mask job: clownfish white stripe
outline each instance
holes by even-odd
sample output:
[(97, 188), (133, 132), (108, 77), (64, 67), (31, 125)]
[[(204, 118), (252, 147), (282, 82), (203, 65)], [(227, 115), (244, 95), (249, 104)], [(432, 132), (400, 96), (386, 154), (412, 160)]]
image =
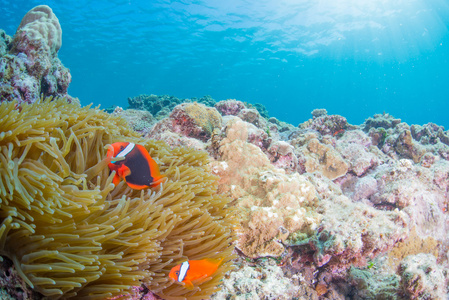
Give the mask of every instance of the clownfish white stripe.
[(188, 270), (189, 270), (190, 266), (188, 261), (184, 262), (181, 265), (178, 277), (178, 281), (181, 282), (184, 280)]
[[(124, 157), (130, 152), (134, 149), (135, 145), (134, 143), (129, 143), (125, 148), (116, 155), (116, 157)], [(111, 161), (111, 163), (115, 163), (115, 161)]]

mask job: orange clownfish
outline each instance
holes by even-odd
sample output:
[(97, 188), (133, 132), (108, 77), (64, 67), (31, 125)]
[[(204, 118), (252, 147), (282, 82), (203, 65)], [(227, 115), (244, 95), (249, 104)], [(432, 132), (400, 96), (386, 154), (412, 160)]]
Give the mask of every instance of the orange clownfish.
[[(142, 145), (126, 142), (116, 142), (111, 145), (107, 152), (107, 157), (111, 157), (111, 161), (108, 165), (111, 171), (117, 171), (112, 181), (116, 186), (119, 182), (121, 177), (127, 184), (127, 185), (133, 189), (139, 190), (150, 187), (154, 187), (158, 185), (163, 177), (160, 173), (158, 165), (151, 157), (146, 149)], [(124, 157), (125, 159), (117, 161), (113, 160), (118, 157)]]
[(201, 283), (208, 280), (206, 279), (214, 274), (217, 270), (224, 258), (220, 258), (216, 259), (212, 259), (192, 260), (186, 261), (172, 268), (169, 274), (170, 278), (176, 281), (185, 283), (185, 287), (189, 289), (193, 289), (194, 287), (192, 281), (195, 281), (195, 283)]

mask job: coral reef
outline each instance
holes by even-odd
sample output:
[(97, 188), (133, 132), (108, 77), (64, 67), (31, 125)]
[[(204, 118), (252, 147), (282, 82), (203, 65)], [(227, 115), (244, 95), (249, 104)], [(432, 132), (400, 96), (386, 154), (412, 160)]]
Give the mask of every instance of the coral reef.
[(407, 239), (396, 244), (390, 252), (388, 252), (388, 264), (392, 270), (397, 270), (399, 265), (405, 257), (412, 255), (416, 255), (420, 253), (426, 253), (438, 257), (439, 252), (438, 249), (438, 241), (431, 236), (424, 237), (419, 235), (416, 231), (416, 227), (413, 227)]
[(382, 268), (377, 267), (383, 263), (382, 259), (379, 259), (372, 263), (372, 267), (364, 269), (359, 269), (352, 266), (348, 274), (348, 278), (351, 284), (354, 288), (353, 294), (352, 296), (357, 299), (400, 299), (400, 294), (401, 290), (400, 283), (400, 276)]
[(252, 124), (259, 128), (266, 128), (268, 125), (266, 121), (260, 114), (256, 109), (246, 109), (247, 108), (240, 110), (240, 111), (237, 116), (242, 119), (242, 120)]
[(410, 127), (411, 133), (414, 139), (420, 143), (424, 145), (431, 144), (435, 144), (439, 142), (449, 145), (449, 134), (445, 131), (443, 126), (439, 126), (433, 123), (429, 123), (422, 126), (418, 125), (411, 125)]
[(436, 259), (433, 255), (421, 253), (420, 254), (408, 256), (401, 263), (399, 267), (399, 273), (401, 276), (401, 286), (405, 294), (408, 299), (442, 299), (446, 298), (447, 288), (448, 283), (443, 272), (443, 268), (437, 264)]
[(241, 264), (239, 269), (224, 277), (222, 290), (212, 296), (211, 300), (232, 299), (238, 300), (251, 299), (276, 300), (285, 300), (294, 299), (300, 296), (300, 286), (294, 284), (291, 279), (284, 276), (282, 269), (271, 260), (265, 260), (258, 265), (252, 266)]
[(227, 99), (229, 100), (224, 100), (220, 101), (215, 104), (215, 108), (222, 114), (222, 116), (232, 115), (237, 116), (240, 112), (242, 110), (246, 108), (243, 102), (233, 99)]
[(310, 209), (315, 198), (315, 191), (312, 185), (300, 174), (286, 175), (284, 171), (273, 166), (260, 148), (248, 142), (248, 130), (245, 122), (236, 118), (227, 123), (227, 129), (226, 138), (221, 141), (220, 148), (220, 156), (224, 161), (212, 162), (212, 171), (220, 176), (219, 191), (228, 195), (236, 201), (235, 205), (241, 213), (240, 235), (236, 245), (247, 257), (274, 256), (280, 256), (285, 249), (282, 243), (290, 233), (297, 231), (310, 232), (317, 226), (318, 218)]
[(268, 111), (264, 105), (259, 103), (252, 104), (247, 102), (245, 102), (245, 106), (249, 109), (256, 109), (261, 116), (266, 119), (270, 118), (269, 117)]
[(71, 100), (75, 100), (66, 93), (71, 80), (71, 76), (69, 70), (63, 66), (57, 56), (57, 52), (61, 46), (62, 31), (58, 20), (50, 8), (44, 4), (31, 9), (23, 18), (11, 42), (2, 31), (1, 45), (0, 70), (0, 95), (3, 100), (32, 103), (38, 100), (42, 94), (45, 96), (64, 96)]
[(346, 174), (349, 168), (348, 164), (338, 152), (331, 146), (320, 142), (317, 138), (313, 138), (312, 137), (301, 147), (296, 147), (296, 154), (299, 159), (304, 162), (304, 170), (309, 173), (318, 172), (322, 173), (325, 176), (330, 179), (336, 179)]
[(327, 115), (327, 111), (315, 110), (312, 112), (313, 118), (299, 125), (300, 128), (305, 129), (310, 129), (314, 130), (318, 132), (322, 135), (326, 135), (328, 134), (333, 135), (341, 131), (349, 128), (349, 125), (347, 121), (344, 117), (337, 115)]
[[(0, 253), (10, 258), (22, 279), (37, 291), (50, 298), (88, 297), (92, 300), (132, 293), (133, 288), (143, 284), (150, 290), (166, 299), (177, 297), (192, 299), (202, 299), (217, 291), (216, 287), (225, 272), (231, 269), (233, 211), (225, 208), (229, 199), (216, 193), (218, 179), (209, 172), (207, 153), (184, 148), (171, 149), (164, 143), (141, 138), (127, 126), (125, 120), (107, 114), (99, 110), (70, 103), (63, 99), (47, 99), (31, 104), (22, 104), (20, 111), (15, 109), (17, 102), (1, 102), (0, 107)], [(167, 179), (156, 190), (134, 191), (122, 183), (115, 187), (107, 165), (106, 145), (119, 141), (133, 141), (147, 148)], [(185, 259), (199, 259), (205, 257), (225, 257), (225, 261), (213, 278), (192, 291), (170, 281), (167, 274), (172, 267)]]
[(326, 116), (328, 113), (326, 109), (314, 109), (311, 113), (314, 119), (315, 118), (323, 116)]
[[(448, 294), (449, 212), (449, 133), (436, 124), (409, 125), (386, 113), (374, 115), (359, 126), (350, 125), (344, 116), (328, 115), (327, 109), (314, 109), (310, 119), (296, 127), (269, 116), (265, 106), (230, 99), (217, 102), (210, 97), (183, 99), (172, 96), (142, 95), (129, 99), (130, 110), (117, 107), (108, 114), (96, 108), (80, 107), (67, 93), (71, 75), (57, 58), (62, 33), (58, 20), (48, 6), (38, 6), (26, 14), (13, 39), (0, 31), (0, 153), (0, 253), (3, 257), (1, 283), (6, 291), (4, 298), (185, 299), (446, 299)], [(132, 190), (123, 183), (114, 187), (105, 156), (107, 145), (118, 141), (131, 141), (142, 144), (156, 161), (166, 179), (159, 187), (142, 191)], [(226, 257), (215, 276), (190, 291), (166, 276), (172, 267), (187, 259), (206, 258)], [(40, 94), (67, 97), (43, 100)]]
[[(216, 126), (206, 143), (197, 135), (188, 138), (177, 133), (168, 121), (157, 123), (152, 132), (164, 132), (156, 138), (170, 139), (172, 144), (181, 143), (195, 147), (195, 140), (215, 158), (211, 163), (212, 172), (220, 177), (218, 191), (232, 198), (231, 204), (239, 212), (240, 224), (237, 230), (238, 238), (235, 245), (245, 257), (257, 259), (256, 265), (263, 271), (268, 267), (259, 261), (264, 257), (277, 257), (287, 277), (303, 276), (304, 280), (294, 282), (301, 285), (296, 296), (339, 298), (347, 296), (354, 296), (364, 299), (379, 297), (402, 299), (401, 275), (395, 270), (406, 255), (430, 252), (448, 265), (444, 255), (449, 247), (445, 233), (449, 229), (446, 213), (449, 202), (445, 196), (449, 187), (449, 163), (443, 154), (447, 145), (437, 139), (446, 135), (442, 128), (429, 125), (422, 128), (408, 126), (387, 115), (379, 115), (365, 127), (370, 129), (364, 131), (347, 123), (343, 117), (327, 115), (325, 110), (313, 111), (313, 119), (296, 128), (286, 125), (274, 118), (267, 120), (258, 113), (234, 100), (217, 102), (216, 108), (223, 114), (221, 126)], [(243, 296), (253, 295), (257, 290), (246, 289), (248, 282), (241, 281), (239, 275), (231, 273), (226, 277), (230, 279), (221, 297), (240, 290)], [(249, 273), (244, 260), (241, 269)], [(422, 143), (414, 137), (422, 139)]]
[(164, 139), (164, 136), (168, 133), (174, 133), (183, 136), (196, 139), (205, 142), (210, 139), (214, 130), (221, 128), (222, 119), (221, 116), (215, 108), (205, 106), (205, 105), (194, 102), (195, 103), (184, 103), (176, 106), (171, 113), (169, 117), (159, 122), (152, 128), (148, 134), (148, 137), (159, 139)]
[(6, 257), (2, 257), (2, 261), (0, 263), (0, 287), (1, 285), (0, 299), (9, 299), (13, 300), (16, 299), (40, 299), (43, 297), (39, 294), (26, 285), (25, 281), (21, 278), (17, 271), (14, 267), (12, 261)]
[(8, 45), (10, 45), (12, 40), (12, 38), (6, 34), (4, 30), (0, 29), (0, 57), (1, 57), (6, 54), (8, 49)]
[(154, 118), (150, 112), (143, 110), (128, 109), (124, 110), (120, 107), (116, 107), (112, 113), (120, 116), (126, 120), (133, 130), (144, 134), (148, 131), (155, 122)]
[(275, 167), (284, 169), (288, 173), (292, 173), (296, 171), (298, 163), (298, 159), (294, 153), (294, 147), (288, 143), (283, 141), (277, 141), (272, 143), (268, 149), (267, 148), (268, 157), (272, 163)]
[(371, 128), (382, 128), (386, 130), (386, 129), (395, 128), (396, 126), (397, 125), (401, 123), (401, 119), (397, 119), (390, 115), (391, 114), (384, 113), (382, 114), (376, 114), (372, 117), (367, 118), (362, 126), (364, 131), (366, 132), (370, 131)]
[(184, 103), (190, 103), (194, 102), (201, 103), (212, 108), (216, 102), (212, 97), (207, 95), (201, 98), (183, 99), (178, 98), (174, 96), (164, 95), (160, 95), (160, 96), (152, 94), (150, 95), (143, 94), (135, 97), (129, 97), (128, 100), (129, 108), (139, 110), (145, 110), (150, 112), (154, 116), (156, 120), (160, 120), (168, 116), (175, 106)]
[(321, 202), (319, 209), (323, 217), (318, 230), (315, 235), (305, 240), (299, 241), (287, 241), (288, 245), (300, 247), (311, 247), (314, 253), (313, 256), (314, 261), (318, 267), (326, 265), (327, 270), (334, 269), (337, 271), (341, 268), (346, 268), (351, 265), (358, 266), (362, 266), (366, 265), (366, 259), (373, 259), (380, 253), (388, 251), (399, 241), (407, 237), (408, 233), (406, 227), (408, 223), (408, 216), (402, 212), (394, 212), (382, 213), (373, 208), (361, 203), (354, 203), (345, 196), (337, 196), (330, 199), (326, 199)]
[(387, 159), (386, 155), (382, 153), (379, 149), (371, 144), (371, 139), (363, 132), (359, 130), (352, 130), (344, 133), (336, 142), (336, 149), (342, 156), (349, 165), (348, 171), (354, 173), (358, 176), (362, 176), (368, 172), (369, 170), (374, 168), (380, 164), (384, 163)]

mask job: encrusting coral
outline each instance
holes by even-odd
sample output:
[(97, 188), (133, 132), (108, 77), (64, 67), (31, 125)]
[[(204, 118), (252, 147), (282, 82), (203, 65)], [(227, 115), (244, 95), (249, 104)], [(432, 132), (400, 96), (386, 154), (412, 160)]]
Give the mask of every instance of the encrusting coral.
[[(234, 218), (232, 210), (226, 208), (229, 199), (217, 194), (217, 178), (210, 173), (207, 153), (184, 148), (170, 149), (165, 143), (141, 138), (127, 126), (123, 119), (108, 114), (100, 110), (69, 103), (63, 98), (41, 100), (33, 104), (23, 103), (19, 112), (16, 101), (0, 103), (0, 254), (10, 258), (23, 279), (37, 291), (50, 298), (104, 299), (109, 297), (124, 295), (143, 283), (152, 291), (165, 299), (205, 299), (217, 290), (217, 285), (224, 273), (231, 269)], [(158, 188), (139, 191), (130, 189), (123, 181), (115, 187), (107, 166), (106, 145), (120, 141), (128, 141), (142, 144), (159, 165), (162, 173), (168, 178)], [(224, 261), (214, 277), (191, 291), (169, 280), (168, 273), (173, 266), (187, 259), (205, 258), (224, 257)]]

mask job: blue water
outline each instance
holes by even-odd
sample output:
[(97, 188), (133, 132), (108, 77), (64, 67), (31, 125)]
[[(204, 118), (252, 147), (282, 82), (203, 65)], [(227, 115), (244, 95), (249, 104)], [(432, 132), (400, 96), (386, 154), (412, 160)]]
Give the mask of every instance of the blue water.
[(127, 106), (127, 98), (143, 94), (168, 94), (183, 98), (211, 95), (216, 100), (231, 98), (265, 105), (271, 115), (296, 125), (308, 119), (313, 108), (326, 108), (329, 113), (344, 115), (351, 124), (359, 124), (375, 113), (387, 112), (410, 124), (436, 123), (449, 129), (449, 32), (449, 2), (445, 0), (256, 0), (164, 1), (160, 0), (96, 1), (77, 0), (65, 1), (33, 1), (7, 0), (0, 5), (0, 28), (13, 35), (23, 16), (29, 9), (40, 4), (48, 4), (60, 20), (63, 31), (63, 43), (58, 55), (64, 65), (70, 69), (73, 79), (69, 89), (71, 95), (79, 98), (83, 104), (94, 103), (107, 107), (111, 105)]

